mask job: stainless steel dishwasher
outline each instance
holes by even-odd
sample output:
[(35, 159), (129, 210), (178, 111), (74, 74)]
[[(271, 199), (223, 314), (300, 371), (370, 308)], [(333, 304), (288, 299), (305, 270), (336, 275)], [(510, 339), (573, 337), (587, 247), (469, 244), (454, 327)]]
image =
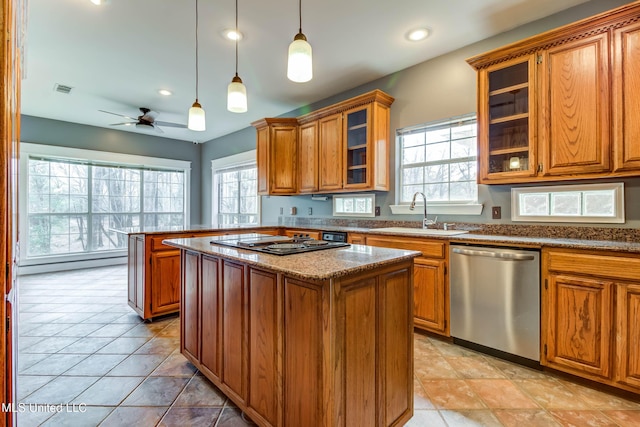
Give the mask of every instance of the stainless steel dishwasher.
[(454, 341), (464, 345), (473, 344), (502, 352), (535, 361), (540, 361), (540, 251), (474, 246), (450, 245), (450, 331)]

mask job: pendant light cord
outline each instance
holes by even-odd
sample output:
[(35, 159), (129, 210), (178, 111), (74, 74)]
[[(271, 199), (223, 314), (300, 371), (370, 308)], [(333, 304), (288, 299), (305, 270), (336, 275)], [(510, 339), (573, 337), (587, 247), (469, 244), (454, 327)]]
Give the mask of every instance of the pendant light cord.
[(196, 103), (198, 99), (198, 87), (199, 75), (198, 71), (199, 67), (198, 58), (198, 7), (198, 0), (196, 0), (195, 3), (195, 18), (196, 23), (195, 28), (196, 32), (195, 37), (196, 56), (195, 60), (196, 70)]
[(302, 23), (301, 6), (302, 0), (299, 0), (299, 33), (302, 33), (302, 29), (301, 28)]
[(235, 34), (236, 32), (235, 39), (235, 75), (237, 78), (238, 74), (238, 44), (239, 40), (238, 21), (238, 0), (236, 0), (235, 3)]

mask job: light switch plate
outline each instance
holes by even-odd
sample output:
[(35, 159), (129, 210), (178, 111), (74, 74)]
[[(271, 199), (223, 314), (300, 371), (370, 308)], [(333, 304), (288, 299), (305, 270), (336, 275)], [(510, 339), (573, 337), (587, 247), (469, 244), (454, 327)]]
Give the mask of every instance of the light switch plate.
[(496, 206), (492, 207), (492, 219), (501, 219), (501, 207), (499, 206)]

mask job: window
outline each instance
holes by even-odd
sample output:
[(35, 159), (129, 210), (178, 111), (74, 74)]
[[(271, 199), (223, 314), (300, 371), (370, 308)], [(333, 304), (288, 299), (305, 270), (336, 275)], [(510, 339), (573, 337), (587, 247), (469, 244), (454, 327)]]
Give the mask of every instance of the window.
[(213, 199), (213, 224), (220, 225), (258, 224), (260, 220), (260, 208), (259, 197), (257, 193), (257, 168), (255, 158), (255, 149), (249, 152), (223, 158), (212, 161), (214, 194)]
[(624, 183), (608, 183), (606, 184), (588, 184), (545, 187), (511, 188), (512, 206), (512, 221), (568, 222), (620, 223), (624, 223)]
[(415, 192), (422, 192), (426, 195), (429, 205), (468, 202), (477, 201), (477, 186), (476, 182), (477, 166), (477, 131), (475, 114), (473, 114), (398, 130), (397, 135), (399, 151), (398, 156), (400, 165), (399, 184), (399, 204), (409, 204)]
[(375, 216), (374, 206), (375, 206), (375, 194), (361, 194), (359, 195), (333, 195), (333, 216), (350, 216), (371, 217)]
[[(186, 197), (188, 186), (187, 169), (146, 166), (142, 164), (115, 162), (115, 158), (126, 158), (115, 154), (29, 144), (22, 144), (22, 186), (26, 191), (21, 210), (27, 214), (22, 220), (26, 258), (35, 260), (50, 257), (72, 256), (76, 259), (83, 255), (127, 250), (127, 236), (124, 232), (184, 228), (187, 220)], [(136, 156), (125, 156), (132, 160), (145, 160), (153, 164), (153, 158), (140, 158)], [(70, 157), (57, 156), (61, 151)]]

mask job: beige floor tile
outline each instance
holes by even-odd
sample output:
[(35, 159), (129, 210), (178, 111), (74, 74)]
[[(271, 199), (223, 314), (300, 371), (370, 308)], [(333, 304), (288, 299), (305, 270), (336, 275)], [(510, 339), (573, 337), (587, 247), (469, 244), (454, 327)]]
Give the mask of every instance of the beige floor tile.
[(636, 410), (603, 410), (602, 412), (608, 417), (617, 423), (620, 427), (636, 427), (640, 426), (640, 411)]
[(406, 427), (447, 427), (447, 425), (443, 419), (438, 411), (434, 410), (415, 410), (413, 416), (405, 426)]
[(488, 410), (441, 410), (440, 413), (448, 427), (502, 427), (502, 423), (498, 420), (492, 411)]
[(561, 383), (570, 390), (575, 393), (592, 408), (599, 409), (608, 409), (612, 410), (616, 409), (627, 410), (640, 410), (640, 403), (600, 391), (593, 388), (574, 383), (564, 380), (560, 380)]
[(577, 427), (585, 426), (592, 427), (616, 427), (619, 425), (599, 411), (595, 410), (587, 410), (583, 411), (579, 410), (575, 411), (571, 410), (549, 410), (550, 414), (562, 425), (568, 427), (576, 426)]
[(485, 409), (486, 407), (482, 401), (474, 391), (469, 386), (465, 380), (428, 380), (426, 381), (421, 381), (425, 391), (436, 408), (441, 409)]
[(433, 379), (456, 379), (460, 378), (459, 374), (450, 365), (444, 357), (431, 357), (426, 359), (418, 359), (414, 358), (414, 371), (417, 378), (421, 381)]
[(466, 382), (485, 403), (489, 408), (496, 409), (540, 409), (539, 405), (531, 398), (526, 395), (516, 386), (510, 380), (502, 379), (471, 379)]
[(543, 410), (496, 410), (494, 413), (500, 422), (506, 427), (561, 427), (561, 425), (547, 412)]
[(576, 394), (563, 385), (558, 381), (554, 379), (528, 379), (523, 380), (512, 380), (516, 385), (532, 398), (541, 406), (546, 409), (562, 409), (585, 410), (591, 409), (589, 405)]
[(451, 367), (463, 378), (505, 378), (505, 375), (500, 370), (489, 364), (485, 358), (478, 356), (469, 356), (467, 357), (445, 357), (446, 360)]

